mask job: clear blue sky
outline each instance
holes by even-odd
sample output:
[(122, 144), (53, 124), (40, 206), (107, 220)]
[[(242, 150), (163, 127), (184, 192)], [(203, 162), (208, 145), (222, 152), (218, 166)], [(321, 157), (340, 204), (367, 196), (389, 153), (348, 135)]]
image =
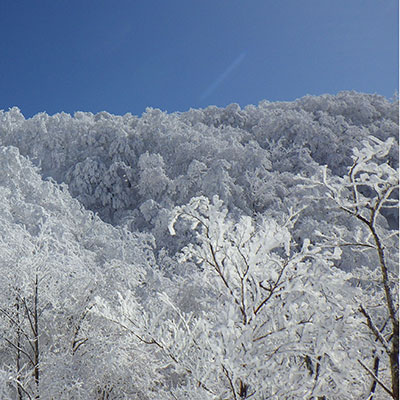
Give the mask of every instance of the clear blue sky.
[(224, 106), (235, 101), (241, 105), (256, 104), (261, 100), (293, 100), (308, 94), (336, 93), (342, 90), (354, 90), (392, 97), (398, 87), (398, 0), (84, 0), (0, 0), (0, 109), (18, 106), (27, 117), (43, 110), (51, 114), (62, 111), (72, 113), (77, 110), (96, 112), (104, 110), (117, 114), (129, 112), (139, 115), (149, 106), (172, 112), (213, 105)]

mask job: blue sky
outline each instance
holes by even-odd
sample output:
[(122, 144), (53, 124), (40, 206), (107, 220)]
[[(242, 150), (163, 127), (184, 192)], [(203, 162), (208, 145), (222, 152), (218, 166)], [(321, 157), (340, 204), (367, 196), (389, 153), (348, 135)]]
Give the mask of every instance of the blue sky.
[(398, 0), (89, 0), (0, 0), (0, 33), (2, 38), (0, 64), (0, 110), (18, 106), (27, 118), (38, 112), (108, 111), (115, 114), (131, 113), (139, 115), (149, 106), (172, 112), (213, 105), (222, 106), (235, 102), (241, 105), (256, 104), (262, 99), (288, 101), (310, 94), (336, 93), (342, 90), (354, 90), (392, 97), (398, 87)]

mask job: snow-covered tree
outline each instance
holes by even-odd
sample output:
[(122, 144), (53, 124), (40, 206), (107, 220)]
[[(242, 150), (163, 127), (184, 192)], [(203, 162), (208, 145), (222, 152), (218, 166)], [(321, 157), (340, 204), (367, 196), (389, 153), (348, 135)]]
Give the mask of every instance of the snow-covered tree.
[(111, 386), (116, 394), (122, 385), (127, 394), (134, 388), (123, 373), (133, 362), (129, 357), (125, 363), (118, 349), (118, 335), (109, 326), (101, 325), (89, 312), (93, 306), (95, 296), (112, 299), (117, 289), (131, 290), (143, 279), (144, 269), (151, 264), (151, 238), (108, 226), (92, 213), (85, 210), (64, 188), (51, 181), (44, 181), (29, 161), (20, 156), (16, 148), (2, 146), (0, 153), (0, 255), (0, 350), (1, 389), (12, 393), (9, 399), (69, 399), (74, 398), (81, 399), (96, 398), (94, 394)]
[(366, 366), (361, 359), (359, 362), (369, 374), (372, 380), (369, 398), (373, 398), (377, 384), (394, 399), (399, 399), (399, 334), (398, 273), (398, 230), (390, 228), (387, 218), (393, 218), (393, 213), (386, 213), (386, 219), (384, 211), (398, 210), (399, 180), (399, 172), (386, 162), (379, 161), (389, 153), (394, 141), (390, 139), (384, 142), (371, 136), (360, 149), (355, 148), (353, 152), (353, 163), (346, 175), (340, 178), (329, 176), (325, 167), (321, 182), (327, 190), (327, 195), (341, 211), (357, 221), (356, 231), (350, 237), (338, 228), (333, 230), (333, 234), (329, 237), (322, 235), (328, 243), (343, 247), (350, 247), (355, 251), (367, 253), (371, 262), (367, 265), (358, 265), (353, 271), (354, 276), (358, 281), (364, 292), (359, 301), (359, 311), (364, 317), (371, 334), (371, 351), (374, 355), (373, 365)]
[(196, 241), (183, 249), (179, 263), (195, 262), (201, 270), (195, 276), (201, 281), (202, 297), (190, 311), (183, 311), (161, 287), (158, 294), (160, 300), (151, 307), (141, 305), (134, 297), (122, 295), (118, 305), (110, 305), (100, 300), (98, 308), (103, 316), (113, 321), (148, 351), (154, 352), (164, 363), (165, 380), (162, 387), (165, 395), (169, 392), (169, 398), (214, 399), (315, 398), (324, 396), (328, 398), (359, 397), (366, 393), (365, 375), (357, 360), (368, 357), (368, 332), (362, 326), (354, 299), (358, 291), (349, 284), (352, 276), (333, 267), (331, 260), (340, 256), (340, 250), (325, 251), (305, 241), (300, 252), (291, 248), (290, 228), (297, 218), (294, 214), (288, 217), (286, 225), (281, 226), (271, 219), (254, 220), (249, 217), (242, 217), (237, 221), (231, 218), (221, 200), (216, 196), (211, 203), (206, 197), (193, 198), (188, 205), (176, 208), (170, 227), (172, 233), (187, 220), (196, 234)]

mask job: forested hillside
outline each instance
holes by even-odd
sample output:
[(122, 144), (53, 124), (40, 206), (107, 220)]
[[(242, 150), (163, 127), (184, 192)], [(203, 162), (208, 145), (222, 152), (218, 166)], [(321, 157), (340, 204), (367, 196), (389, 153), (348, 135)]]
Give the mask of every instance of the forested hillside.
[(398, 221), (398, 103), (377, 95), (343, 92), (336, 95), (308, 96), (293, 102), (272, 103), (265, 101), (256, 106), (196, 109), (172, 114), (149, 108), (142, 116), (84, 113), (48, 115), (44, 112), (26, 120), (18, 108), (0, 112), (0, 399), (195, 399), (317, 399), (398, 399)]

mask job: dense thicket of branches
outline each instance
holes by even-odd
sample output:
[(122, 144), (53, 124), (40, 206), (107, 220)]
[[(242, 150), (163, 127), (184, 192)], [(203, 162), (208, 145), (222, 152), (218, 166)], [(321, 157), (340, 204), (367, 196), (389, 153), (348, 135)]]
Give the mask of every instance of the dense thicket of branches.
[(305, 97), (292, 103), (262, 103), (242, 109), (237, 105), (171, 114), (148, 108), (142, 117), (84, 113), (47, 115), (43, 113), (26, 120), (17, 108), (0, 113), (0, 336), (0, 397), (7, 399), (301, 399), (398, 399), (398, 104), (377, 95), (344, 92), (334, 96)]

